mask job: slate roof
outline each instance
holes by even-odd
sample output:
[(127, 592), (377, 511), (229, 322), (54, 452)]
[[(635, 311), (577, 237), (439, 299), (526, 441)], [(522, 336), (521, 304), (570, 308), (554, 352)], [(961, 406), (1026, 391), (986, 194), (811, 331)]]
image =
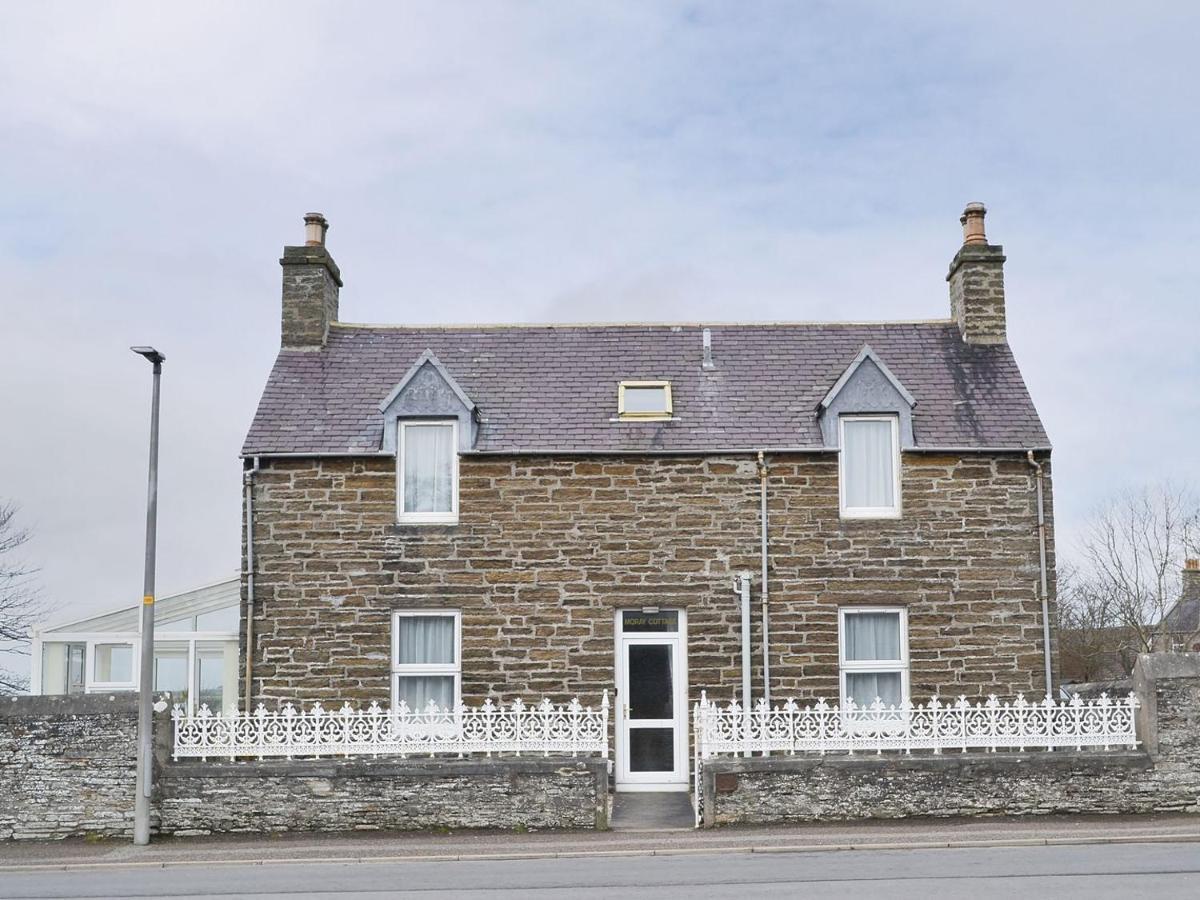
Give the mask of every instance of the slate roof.
[[(912, 421), (917, 448), (1048, 449), (1049, 442), (1009, 347), (965, 344), (952, 321), (867, 324), (710, 324), (714, 368), (702, 369), (702, 325), (538, 325), (455, 327), (399, 327), (334, 324), (323, 351), (280, 351), (243, 448), (243, 455), (378, 453), (383, 421), (378, 407), (426, 349), (431, 350), (478, 406), (481, 419), (476, 452), (677, 451), (820, 448), (817, 404), (867, 344), (916, 398)], [(671, 422), (616, 423), (618, 382), (634, 380), (670, 379), (676, 418)]]

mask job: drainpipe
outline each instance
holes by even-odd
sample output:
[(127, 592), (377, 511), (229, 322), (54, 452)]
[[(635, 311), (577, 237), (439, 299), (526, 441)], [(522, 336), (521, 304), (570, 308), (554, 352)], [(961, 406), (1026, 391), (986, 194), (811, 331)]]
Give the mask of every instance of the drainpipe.
[[(751, 685), (750, 594), (751, 574), (743, 571), (735, 582), (735, 589), (740, 594), (742, 645), (742, 695), (743, 717), (743, 734), (748, 736), (751, 718)], [(747, 757), (751, 755), (750, 750), (745, 750), (743, 755)]]
[(1034, 453), (1031, 449), (1027, 454), (1027, 460), (1036, 472), (1037, 525), (1039, 540), (1040, 562), (1040, 587), (1044, 650), (1045, 683), (1047, 698), (1052, 696), (1051, 640), (1048, 601), (1048, 583), (1046, 537), (1046, 525), (1044, 511), (1043, 465), (1035, 459)]
[(765, 462), (764, 452), (760, 450), (757, 457), (760, 482), (760, 491), (761, 545), (760, 551), (761, 563), (761, 588), (762, 640), (763, 666), (763, 699), (770, 704), (770, 687), (768, 577), (768, 511), (767, 506), (768, 468)]
[(252, 467), (244, 472), (244, 500), (246, 543), (246, 569), (247, 601), (246, 624), (246, 651), (244, 673), (244, 712), (250, 715), (252, 698), (253, 644), (254, 633), (253, 629), (255, 605), (254, 579), (255, 575), (253, 517), (253, 495), (254, 475), (260, 470), (260, 457), (254, 456)]

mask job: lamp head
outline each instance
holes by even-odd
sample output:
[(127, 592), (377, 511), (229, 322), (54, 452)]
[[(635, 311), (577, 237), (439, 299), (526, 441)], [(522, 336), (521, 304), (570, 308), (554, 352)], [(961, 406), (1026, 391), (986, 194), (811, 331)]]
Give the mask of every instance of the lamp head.
[(142, 356), (153, 364), (158, 365), (165, 361), (165, 355), (161, 353), (151, 346), (133, 346), (129, 349)]

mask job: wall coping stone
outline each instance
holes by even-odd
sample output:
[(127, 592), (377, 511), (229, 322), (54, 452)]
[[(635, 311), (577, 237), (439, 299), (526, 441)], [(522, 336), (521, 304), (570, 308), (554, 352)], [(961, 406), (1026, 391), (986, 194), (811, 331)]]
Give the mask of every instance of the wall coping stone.
[(506, 775), (515, 776), (524, 773), (547, 774), (569, 768), (592, 773), (594, 777), (607, 774), (607, 760), (600, 757), (552, 757), (530, 758), (446, 758), (401, 759), (393, 758), (363, 759), (345, 758), (252, 760), (231, 762), (217, 759), (170, 762), (164, 766), (161, 776), (164, 782), (182, 778), (337, 777), (428, 777), (433, 778)]
[(0, 698), (0, 720), (36, 717), (82, 715), (93, 715), (109, 713), (134, 714), (137, 710), (137, 692), (132, 692), (101, 693), (65, 695), (25, 695)]

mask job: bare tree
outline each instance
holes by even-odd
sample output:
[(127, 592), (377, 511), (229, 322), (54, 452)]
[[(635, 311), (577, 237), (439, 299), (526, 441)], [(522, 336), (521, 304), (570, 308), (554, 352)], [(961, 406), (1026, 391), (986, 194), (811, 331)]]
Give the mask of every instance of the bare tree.
[(1180, 596), (1183, 559), (1200, 551), (1200, 502), (1194, 492), (1178, 485), (1164, 484), (1120, 494), (1096, 512), (1083, 540), (1083, 555), (1087, 565), (1086, 589), (1103, 598), (1104, 606), (1125, 634), (1124, 640), (1133, 654), (1150, 651), (1165, 644), (1167, 629), (1166, 615)]
[[(30, 539), (30, 533), (16, 524), (17, 507), (10, 503), (0, 503), (0, 652), (9, 653), (28, 654), (29, 633), (31, 625), (42, 615), (43, 608), (33, 584), (34, 570), (23, 564), (14, 553)], [(24, 692), (28, 687), (28, 679), (0, 665), (0, 695)]]
[(1089, 682), (1127, 675), (1133, 665), (1126, 632), (1117, 614), (1114, 603), (1106, 593), (1097, 589), (1094, 579), (1086, 578), (1073, 564), (1064, 562), (1058, 566), (1056, 601), (1060, 666), (1063, 677), (1072, 682)]

